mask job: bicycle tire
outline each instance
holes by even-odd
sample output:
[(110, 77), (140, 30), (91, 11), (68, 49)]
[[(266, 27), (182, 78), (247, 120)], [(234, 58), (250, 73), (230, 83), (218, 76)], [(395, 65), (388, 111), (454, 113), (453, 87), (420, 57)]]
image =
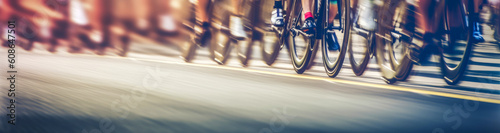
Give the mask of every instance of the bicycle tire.
[(253, 52), (253, 46), (257, 43), (259, 43), (258, 39), (253, 39), (256, 38), (252, 36), (258, 36), (258, 33), (255, 33), (255, 32), (251, 34), (247, 34), (249, 35), (247, 39), (238, 41), (237, 43), (238, 43), (236, 47), (238, 58), (243, 67), (247, 67), (250, 59), (252, 58), (251, 56)]
[[(384, 5), (379, 15), (379, 28), (378, 32), (376, 36), (376, 57), (383, 80), (388, 84), (392, 84), (399, 80), (399, 81), (406, 80), (410, 74), (413, 67), (413, 63), (406, 55), (402, 57), (401, 61), (397, 60), (394, 54), (393, 44), (396, 39), (393, 39), (392, 33), (393, 29), (393, 21), (396, 14), (395, 13), (398, 6), (406, 7), (406, 1), (402, 0), (387, 0), (388, 3)], [(411, 39), (401, 41), (404, 50), (408, 50), (407, 45), (411, 43)], [(406, 8), (401, 9), (406, 11)], [(405, 14), (401, 15), (405, 17)], [(401, 53), (406, 53), (405, 51)]]
[[(309, 67), (311, 61), (312, 55), (318, 47), (316, 38), (315, 36), (311, 37), (308, 37), (304, 36), (297, 31), (300, 29), (294, 29), (294, 27), (296, 27), (302, 23), (301, 16), (302, 12), (301, 3), (296, 1), (293, 6), (292, 10), (288, 11), (290, 12), (290, 16), (289, 16), (287, 21), (288, 21), (287, 25), (288, 29), (288, 33), (284, 33), (286, 34), (286, 40), (285, 42), (291, 59), (292, 65), (293, 66), (296, 73), (301, 74), (305, 72)], [(300, 58), (296, 50), (297, 45), (295, 39), (298, 37), (302, 37), (304, 40), (306, 45), (303, 52), (304, 52), (302, 56)], [(292, 21), (296, 20), (296, 22)], [(299, 9), (301, 10), (296, 10)]]
[[(277, 32), (274, 32), (275, 36), (275, 40), (274, 38), (271, 42), (265, 39), (266, 38), (266, 34), (265, 33), (260, 41), (260, 49), (262, 56), (263, 61), (269, 66), (272, 66), (277, 59), (279, 55), (281, 50), (281, 46), (283, 43), (281, 40), (281, 34)], [(272, 49), (270, 50), (266, 50), (266, 47), (270, 47)], [(271, 46), (268, 46), (269, 45)]]
[[(361, 55), (361, 59), (358, 63), (355, 59), (355, 53), (353, 49), (352, 39), (351, 37), (353, 36), (350, 35), (348, 45), (349, 61), (353, 72), (356, 76), (360, 76), (363, 75), (370, 61), (371, 56), (370, 49), (371, 49), (370, 42), (371, 44), (371, 45), (375, 45), (373, 37), (373, 34), (369, 35), (367, 40), (369, 40), (366, 44), (366, 50), (362, 51)], [(351, 32), (349, 32), (349, 34), (353, 33)]]
[(229, 16), (230, 16), (229, 12), (226, 8), (229, 0), (213, 0), (211, 5), (212, 5), (210, 9), (209, 8), (210, 13), (212, 13), (211, 17), (210, 17), (212, 25), (212, 37), (211, 42), (209, 46), (210, 58), (214, 61), (220, 65), (224, 65), (230, 57), (230, 55), (232, 48), (231, 46), (233, 39), (230, 38), (231, 34), (228, 28), (227, 27), (229, 24)]
[[(269, 23), (271, 22), (265, 21), (263, 27), (264, 27), (262, 32), (261, 33), (260, 44), (260, 48), (262, 59), (268, 66), (272, 66), (277, 59), (280, 53), (282, 47), (284, 43), (282, 40), (282, 34), (285, 29), (284, 27), (280, 28), (274, 27)], [(271, 18), (270, 13), (273, 9), (272, 5), (274, 4), (274, 1), (267, 0), (263, 0), (261, 8), (263, 10), (261, 15), (261, 19), (266, 20), (270, 18)], [(284, 7), (288, 7), (287, 3), (283, 2)]]
[(186, 62), (191, 62), (194, 58), (196, 54), (197, 45), (193, 38), (194, 38), (194, 29), (196, 22), (196, 14), (195, 16), (196, 9), (195, 5), (193, 3), (186, 1), (186, 3), (182, 3), (190, 6), (190, 9), (187, 14), (189, 14), (189, 17), (187, 17), (187, 22), (184, 22), (183, 24), (190, 34), (182, 34), (181, 37), (184, 38), (184, 42), (177, 48), (181, 49), (179, 50), (181, 53), (180, 57)]
[[(323, 35), (321, 43), (322, 55), (323, 65), (325, 69), (326, 74), (330, 77), (335, 77), (339, 74), (344, 62), (345, 56), (347, 50), (347, 46), (349, 41), (349, 35), (344, 34), (343, 38), (339, 39), (343, 39), (338, 57), (335, 61), (331, 61), (329, 55), (328, 45), (326, 36), (327, 34), (327, 30), (323, 30)], [(343, 23), (344, 27), (340, 26), (346, 31), (343, 31), (343, 33), (348, 33), (350, 32), (350, 28), (346, 28), (351, 26), (350, 19), (350, 9), (348, 9), (350, 6), (350, 0), (343, 0), (339, 2), (341, 4), (339, 8), (341, 9), (340, 14), (343, 19), (338, 22), (343, 21), (345, 21), (341, 23)], [(324, 11), (322, 19), (323, 23), (322, 28), (325, 29), (328, 27), (328, 17), (329, 12), (328, 7), (329, 7), (329, 3), (324, 6), (321, 8), (325, 8), (321, 11)]]
[[(439, 62), (440, 67), (443, 78), (448, 85), (455, 85), (461, 82), (461, 81), (465, 75), (468, 68), (468, 64), (470, 60), (470, 56), (472, 53), (473, 46), (474, 44), (472, 40), (473, 36), (473, 27), (468, 25), (467, 30), (467, 41), (463, 55), (462, 59), (460, 60), (459, 64), (454, 67), (450, 67), (450, 65), (445, 61), (445, 57), (443, 52), (440, 53)], [(467, 23), (469, 24), (473, 24), (473, 23), (478, 21), (476, 17), (464, 16), (467, 14), (472, 14), (468, 11), (461, 10), (464, 19), (465, 18), (469, 18), (464, 20), (469, 22)], [(475, 4), (470, 1), (469, 1), (467, 10), (468, 9), (474, 9), (474, 5)], [(461, 8), (459, 9), (463, 9), (465, 8)]]

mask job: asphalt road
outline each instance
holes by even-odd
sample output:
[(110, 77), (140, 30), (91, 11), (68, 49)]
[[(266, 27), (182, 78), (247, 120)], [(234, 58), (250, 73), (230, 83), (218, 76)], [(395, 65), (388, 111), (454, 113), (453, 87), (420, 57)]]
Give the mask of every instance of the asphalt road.
[[(16, 106), (16, 126), (7, 123), (7, 117), (1, 117), (0, 132), (46, 132), (50, 133), (71, 132), (93, 133), (160, 132), (186, 132), (267, 133), (276, 132), (287, 133), (354, 132), (409, 132), (424, 133), (475, 132), (500, 132), (500, 53), (492, 40), (490, 31), (486, 31), (487, 43), (477, 44), (469, 73), (464, 82), (457, 86), (447, 86), (441, 78), (437, 67), (430, 65), (416, 67), (410, 80), (393, 85), (386, 85), (379, 77), (377, 66), (373, 62), (365, 76), (357, 77), (353, 75), (347, 62), (338, 78), (328, 78), (321, 66), (321, 59), (317, 58), (315, 67), (301, 75), (295, 73), (284, 50), (275, 65), (270, 68), (260, 61), (258, 51), (248, 68), (241, 67), (236, 59), (230, 60), (227, 66), (220, 66), (208, 59), (206, 49), (200, 49), (197, 57), (193, 63), (185, 63), (178, 58), (179, 53), (174, 46), (175, 42), (166, 45), (139, 37), (135, 38), (128, 57), (121, 57), (111, 54), (104, 56), (95, 55), (88, 51), (82, 54), (68, 54), (65, 47), (60, 47), (57, 53), (48, 53), (40, 44), (32, 51), (17, 50)], [(10, 97), (7, 97), (9, 80), (1, 80), (1, 115), (7, 116)], [(0, 51), (1, 59), (6, 62), (7, 49), (2, 47)], [(3, 62), (1, 77), (8, 78)]]

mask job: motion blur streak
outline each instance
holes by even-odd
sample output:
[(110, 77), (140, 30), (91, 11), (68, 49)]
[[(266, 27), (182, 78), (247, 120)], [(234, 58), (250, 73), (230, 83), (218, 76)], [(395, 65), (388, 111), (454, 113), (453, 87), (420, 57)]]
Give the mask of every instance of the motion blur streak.
[[(264, 71), (252, 69), (238, 68), (234, 67), (220, 66), (207, 65), (199, 64), (190, 64), (175, 62), (171, 62), (158, 60), (144, 59), (136, 59), (139, 60), (153, 62), (165, 63), (170, 64), (184, 65), (198, 67), (206, 67), (216, 69), (224, 69), (228, 70), (241, 71), (273, 75), (288, 77), (317, 80), (324, 80), (342, 83), (346, 84), (377, 88), (381, 89), (385, 89), (410, 92), (426, 94), (445, 97), (477, 101), (485, 102), (489, 103), (500, 104), (500, 100), (484, 98), (472, 96), (461, 95), (446, 93), (431, 91), (429, 91), (418, 89), (404, 87), (389, 85), (383, 85), (379, 84), (367, 83), (357, 81), (353, 81), (331, 78), (321, 77), (302, 75), (292, 74), (280, 73), (269, 71)], [(113, 58), (128, 59), (126, 58), (122, 58), (114, 56), (102, 56), (108, 58)]]

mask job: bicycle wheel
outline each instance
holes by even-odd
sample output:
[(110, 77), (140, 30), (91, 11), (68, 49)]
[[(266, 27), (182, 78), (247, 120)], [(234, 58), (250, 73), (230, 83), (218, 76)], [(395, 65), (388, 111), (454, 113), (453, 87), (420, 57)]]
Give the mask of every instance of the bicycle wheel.
[[(454, 12), (455, 14), (451, 14), (447, 11), (445, 11), (443, 19), (443, 27), (445, 32), (440, 37), (440, 45), (443, 49), (440, 55), (439, 62), (442, 74), (444, 79), (447, 84), (452, 85), (458, 84), (464, 76), (467, 69), (473, 47), (472, 37), (473, 26), (469, 25), (465, 25), (465, 32), (451, 32), (453, 28), (452, 27), (450, 21), (457, 21), (457, 19), (451, 20), (452, 16), (457, 14), (458, 13), (460, 20), (463, 24), (472, 24), (479, 20), (477, 16), (466, 16), (473, 13), (465, 9), (474, 9), (473, 3), (469, 1), (469, 8), (466, 7), (461, 0), (452, 4), (449, 4), (447, 8), (454, 8), (450, 6), (458, 6), (459, 12)], [(467, 35), (464, 37), (463, 33)]]
[(317, 41), (314, 35), (312, 36), (307, 36), (300, 31), (300, 27), (302, 26), (303, 22), (301, 14), (302, 14), (302, 6), (299, 1), (295, 1), (292, 10), (288, 11), (291, 14), (288, 18), (287, 28), (290, 29), (286, 34), (286, 45), (288, 49), (293, 66), (296, 73), (301, 74), (307, 70), (310, 64), (313, 55), (317, 50)]
[(230, 37), (230, 32), (228, 28), (227, 27), (229, 24), (229, 15), (230, 17), (229, 10), (228, 10), (230, 6), (228, 0), (212, 0), (211, 9), (209, 10), (211, 14), (212, 32), (212, 41), (209, 48), (210, 54), (210, 59), (211, 58), (217, 63), (223, 66), (230, 57), (231, 45), (231, 44), (233, 40)]
[[(262, 35), (259, 41), (260, 45), (260, 49), (262, 56), (263, 61), (268, 65), (271, 66), (276, 60), (280, 53), (280, 52), (283, 42), (281, 39), (284, 28), (279, 28), (271, 26), (273, 25), (268, 21), (266, 21), (263, 26), (264, 27), (261, 35)], [(273, 8), (272, 6), (274, 1), (268, 0), (263, 0), (261, 8), (262, 10), (260, 15), (262, 20), (267, 20), (272, 17), (271, 16), (270, 12), (272, 12)], [(285, 4), (284, 7), (288, 7)]]
[(184, 40), (179, 47), (181, 53), (180, 57), (186, 62), (191, 62), (194, 58), (196, 54), (196, 51), (197, 45), (194, 39), (194, 29), (196, 22), (196, 14), (195, 16), (196, 9), (193, 3), (189, 2), (182, 3), (190, 7), (190, 10), (186, 13), (189, 17), (186, 18), (187, 21), (183, 22), (183, 26), (188, 30), (188, 33), (186, 34), (182, 34), (181, 36)]
[(370, 50), (373, 45), (375, 45), (373, 37), (373, 33), (364, 34), (362, 33), (355, 33), (353, 34), (351, 33), (348, 45), (349, 61), (353, 72), (356, 76), (360, 76), (363, 75), (370, 61), (371, 55), (371, 54)]
[(188, 35), (184, 37), (186, 41), (183, 42), (179, 47), (181, 52), (181, 56), (180, 57), (186, 62), (191, 62), (193, 60), (196, 53), (196, 49), (197, 45), (194, 43), (189, 35)]
[(406, 18), (409, 17), (407, 8), (408, 4), (403, 0), (387, 0), (379, 15), (379, 28), (378, 32), (376, 36), (376, 50), (377, 64), (379, 65), (381, 74), (384, 81), (389, 84), (395, 83), (398, 80), (406, 80), (410, 74), (413, 66), (412, 62), (406, 55), (408, 48), (409, 44), (412, 43), (412, 38), (407, 39), (403, 39), (403, 34), (398, 31), (403, 31), (405, 25), (413, 22), (406, 22)]
[[(340, 10), (338, 20), (336, 17), (333, 23), (333, 29), (328, 29), (328, 19), (330, 15), (329, 12), (330, 3), (328, 2), (321, 8), (324, 8), (322, 14), (323, 18), (321, 20), (323, 21), (322, 26), (323, 30), (323, 37), (321, 42), (322, 46), (322, 56), (324, 67), (326, 72), (329, 77), (336, 77), (342, 68), (349, 39), (350, 27), (351, 23), (350, 22), (350, 14), (349, 16), (350, 11), (349, 6), (350, 8), (350, 0), (342, 0), (338, 2), (338, 7)], [(336, 40), (340, 47), (339, 50), (329, 50), (329, 45), (334, 45), (327, 42), (334, 42), (328, 39)]]
[[(283, 41), (282, 43), (281, 38), (282, 34), (280, 32), (276, 31), (272, 30), (274, 31), (268, 32), (264, 32), (260, 41), (260, 48), (262, 55), (263, 60), (267, 65), (271, 66), (276, 60), (279, 55)], [(279, 30), (280, 29), (276, 29), (274, 30)]]
[(360, 24), (360, 19), (364, 17), (370, 17), (363, 14), (358, 13), (367, 9), (363, 6), (374, 6), (372, 5), (364, 5), (358, 4), (356, 10), (357, 14), (351, 13), (353, 17), (352, 21), (354, 21), (349, 27), (350, 29), (348, 43), (348, 50), (349, 60), (353, 73), (357, 76), (362, 76), (365, 71), (370, 60), (373, 50), (374, 44), (375, 46), (374, 32), (361, 27)]
[(259, 36), (259, 33), (253, 32), (247, 32), (248, 38), (244, 39), (246, 40), (241, 40), (236, 43), (238, 43), (236, 47), (238, 58), (239, 59), (241, 64), (245, 67), (248, 66), (248, 63), (251, 58), (251, 57), (253, 50), (253, 46), (258, 43), (259, 43), (258, 39), (254, 36)]
[(248, 62), (252, 57), (253, 50), (253, 46), (261, 42), (261, 35), (260, 31), (257, 30), (261, 24), (260, 20), (261, 14), (261, 10), (263, 2), (260, 0), (246, 0), (244, 4), (242, 5), (250, 5), (248, 6), (243, 6), (244, 10), (243, 11), (244, 15), (243, 20), (246, 33), (248, 37), (243, 40), (239, 40), (237, 45), (236, 48), (238, 57), (243, 67), (244, 67), (248, 66)]

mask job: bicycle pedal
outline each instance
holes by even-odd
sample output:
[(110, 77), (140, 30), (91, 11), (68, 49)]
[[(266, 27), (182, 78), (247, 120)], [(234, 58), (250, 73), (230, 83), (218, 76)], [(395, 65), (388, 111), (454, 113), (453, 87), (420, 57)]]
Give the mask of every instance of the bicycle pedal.
[[(298, 33), (302, 35), (310, 38), (314, 37), (314, 33), (305, 33), (309, 30), (307, 29), (304, 33), (304, 31), (297, 29), (294, 30), (298, 31)], [(313, 31), (315, 30), (314, 28)]]

